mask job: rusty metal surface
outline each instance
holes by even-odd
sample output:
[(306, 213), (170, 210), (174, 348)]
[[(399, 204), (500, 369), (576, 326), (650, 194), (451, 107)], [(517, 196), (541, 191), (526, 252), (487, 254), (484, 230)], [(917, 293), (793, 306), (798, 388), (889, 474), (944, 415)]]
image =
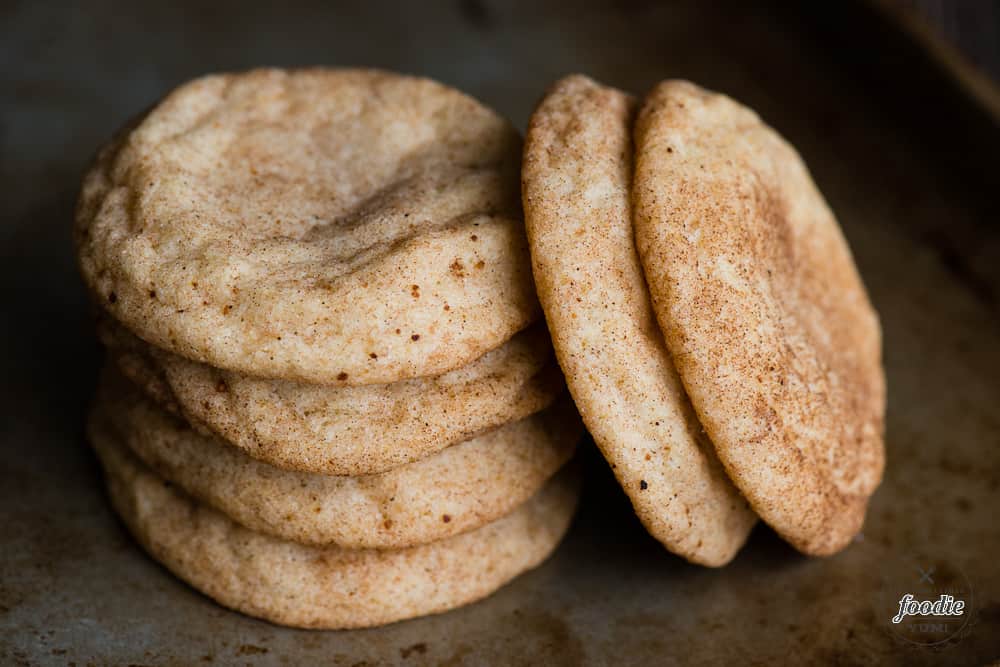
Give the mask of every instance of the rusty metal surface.
[[(870, 43), (831, 49), (825, 27), (775, 6), (752, 13), (741, 3), (463, 3), (369, 3), (352, 8), (315, 3), (180, 3), (153, 9), (137, 3), (6, 3), (0, 10), (0, 196), (3, 416), (0, 427), (0, 663), (36, 665), (325, 664), (659, 664), (671, 662), (983, 664), (1000, 657), (1000, 307), (1000, 239), (995, 126), (977, 126), (947, 86), (915, 86), (880, 77)], [(549, 562), (483, 602), (446, 614), (368, 631), (311, 632), (283, 629), (224, 610), (177, 581), (141, 553), (109, 511), (93, 458), (83, 445), (81, 423), (99, 359), (72, 259), (68, 227), (80, 174), (93, 148), (117, 126), (175, 84), (206, 71), (262, 64), (315, 64), (367, 64), (430, 75), (476, 95), (524, 126), (533, 104), (551, 80), (577, 70), (639, 94), (660, 78), (682, 75), (748, 102), (798, 146), (843, 224), (884, 324), (889, 382), (888, 469), (862, 537), (842, 555), (823, 560), (802, 559), (761, 526), (733, 564), (717, 571), (689, 567), (646, 536), (590, 444), (584, 505), (567, 540)], [(974, 592), (974, 623), (958, 640), (934, 649), (899, 642), (874, 604), (882, 579), (910, 557), (967, 575)]]

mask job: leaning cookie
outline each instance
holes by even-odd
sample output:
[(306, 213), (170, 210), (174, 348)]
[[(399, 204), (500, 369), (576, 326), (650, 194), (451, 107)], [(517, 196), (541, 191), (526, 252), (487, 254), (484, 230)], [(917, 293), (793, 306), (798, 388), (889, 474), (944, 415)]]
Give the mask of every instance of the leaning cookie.
[(630, 210), (632, 147), (630, 137), (634, 105), (628, 96), (578, 75), (557, 82), (532, 116), (527, 135), (523, 165), (523, 202), (537, 290), (567, 384), (586, 424), (648, 531), (669, 549), (695, 563), (718, 566), (729, 562), (743, 544), (757, 519), (723, 471), (692, 410), (656, 324), (634, 244)]
[(661, 330), (691, 401), (727, 472), (761, 517), (800, 551), (823, 556), (842, 549), (862, 527), (868, 499), (879, 483), (884, 466), (883, 423), (885, 400), (880, 327), (839, 226), (796, 151), (752, 111), (730, 99), (682, 81), (666, 81), (646, 98), (636, 125), (635, 223), (637, 244)]
[(568, 401), (545, 412), (498, 428), (429, 457), (375, 476), (341, 477), (280, 470), (250, 458), (225, 442), (199, 434), (146, 399), (110, 368), (103, 377), (88, 427), (90, 440), (122, 442), (158, 475), (178, 485), (187, 493), (253, 530), (304, 544), (335, 545), (347, 548), (400, 548), (431, 542), (472, 530), (508, 514), (534, 494), (571, 458), (583, 428)]
[(257, 459), (285, 469), (336, 475), (365, 475), (379, 473), (424, 458), (482, 432), (531, 415), (552, 404), (565, 387), (543, 325), (535, 325), (466, 366), (441, 375), (386, 384), (351, 387), (321, 385), (261, 378), (210, 367), (149, 345), (106, 316), (98, 317), (98, 332), (121, 371), (160, 405), (185, 417), (200, 430), (217, 435)]
[(507, 121), (467, 96), (435, 82), (377, 71), (316, 69), (296, 71), (264, 70), (204, 77), (178, 88), (101, 153), (85, 179), (77, 209), (75, 235), (83, 278), (113, 316), (153, 344), (198, 361), (252, 375), (346, 385), (382, 383), (443, 373), (467, 364), (503, 343), (539, 316), (519, 209), (517, 175), (521, 138)]
[(105, 470), (110, 494), (115, 508), (142, 546), (176, 575), (226, 607), (279, 624), (307, 628), (352, 628), (369, 627), (444, 611), (481, 599), (522, 573), (537, 566), (551, 554), (567, 530), (578, 500), (579, 482), (575, 466), (558, 475), (526, 503), (506, 517), (464, 534), (429, 544), (398, 550), (351, 550), (334, 547), (310, 547), (258, 533), (238, 525), (224, 515), (191, 499), (145, 469), (124, 446), (109, 439), (94, 443)]

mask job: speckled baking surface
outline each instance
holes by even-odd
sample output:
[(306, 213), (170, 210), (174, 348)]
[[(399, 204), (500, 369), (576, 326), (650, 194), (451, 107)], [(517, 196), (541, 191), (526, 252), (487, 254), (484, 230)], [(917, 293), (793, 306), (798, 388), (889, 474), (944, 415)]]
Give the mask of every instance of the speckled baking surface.
[[(1000, 657), (1000, 240), (997, 125), (967, 105), (954, 88), (878, 26), (852, 23), (868, 14), (858, 6), (808, 16), (773, 4), (751, 13), (742, 2), (713, 6), (692, 2), (545, 3), (537, 2), (366, 3), (361, 7), (287, 1), (268, 8), (255, 2), (179, 3), (152, 9), (137, 3), (4, 3), (0, 10), (0, 249), (0, 340), (3, 344), (0, 443), (0, 663), (41, 665), (358, 664), (659, 664), (673, 662), (985, 664)], [(310, 632), (283, 629), (224, 610), (177, 581), (141, 553), (109, 510), (93, 457), (83, 444), (82, 420), (100, 362), (70, 248), (69, 221), (80, 175), (92, 151), (112, 130), (168, 88), (202, 72), (264, 64), (322, 64), (376, 65), (433, 76), (482, 98), (522, 126), (546, 84), (566, 72), (581, 71), (637, 94), (667, 76), (682, 76), (730, 93), (752, 106), (798, 146), (843, 224), (884, 325), (889, 383), (888, 470), (861, 539), (840, 556), (824, 560), (802, 559), (761, 526), (732, 565), (718, 572), (685, 565), (646, 535), (590, 443), (584, 504), (567, 540), (549, 562), (483, 602), (454, 612), (368, 631)], [(909, 558), (966, 574), (974, 591), (975, 618), (959, 639), (934, 649), (899, 642), (874, 608), (880, 580)]]

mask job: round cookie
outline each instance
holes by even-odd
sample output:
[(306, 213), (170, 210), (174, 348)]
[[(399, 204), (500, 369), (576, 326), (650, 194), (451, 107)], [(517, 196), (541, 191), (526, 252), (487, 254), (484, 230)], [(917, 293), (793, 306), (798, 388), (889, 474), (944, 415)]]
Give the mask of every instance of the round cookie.
[(880, 327), (839, 227), (797, 152), (750, 110), (729, 99), (680, 80), (661, 83), (644, 102), (635, 131), (637, 159), (634, 192), (636, 241), (662, 332), (691, 401), (727, 472), (760, 516), (799, 551), (824, 556), (843, 548), (861, 528), (868, 498), (880, 482), (884, 465), (883, 422), (885, 399)]
[(442, 612), (483, 598), (549, 557), (567, 530), (578, 500), (579, 484), (575, 465), (558, 475), (526, 503), (506, 517), (475, 530), (437, 542), (399, 550), (359, 550), (306, 546), (248, 530), (220, 513), (198, 503), (146, 470), (122, 444), (102, 439), (94, 443), (105, 470), (111, 499), (116, 509), (138, 541), (157, 560), (182, 579), (226, 607), (279, 624), (308, 628), (357, 628), (374, 626), (423, 615)]
[(523, 167), (523, 201), (537, 289), (567, 385), (586, 424), (648, 531), (671, 551), (695, 563), (719, 567), (729, 561), (741, 547), (757, 519), (723, 471), (688, 402), (656, 324), (634, 244), (629, 208), (632, 152), (630, 136), (634, 105), (627, 95), (578, 75), (557, 82), (532, 116), (527, 135)]
[(178, 485), (187, 493), (253, 530), (304, 544), (332, 544), (347, 548), (400, 548), (439, 540), (479, 527), (508, 514), (538, 491), (572, 456), (582, 431), (578, 418), (568, 401), (543, 413), (498, 428), (429, 457), (375, 476), (341, 477), (280, 470), (257, 461), (219, 440), (200, 435), (144, 398), (115, 371), (105, 372), (87, 430), (92, 441), (112, 440), (125, 444), (156, 474)]
[(123, 373), (165, 408), (182, 415), (200, 431), (216, 434), (255, 458), (285, 469), (337, 475), (376, 474), (423, 458), (484, 431), (540, 411), (552, 403), (564, 387), (544, 326), (538, 323), (464, 367), (436, 376), (376, 385), (342, 387), (260, 378), (214, 368), (156, 348), (138, 339), (108, 317), (100, 317), (98, 331)]
[(146, 341), (194, 360), (253, 375), (344, 385), (381, 383), (442, 373), (466, 364), (497, 347), (538, 317), (518, 199), (519, 135), (510, 124), (469, 97), (435, 82), (375, 70), (262, 70), (204, 77), (178, 88), (101, 153), (85, 179), (77, 209), (75, 235), (83, 278), (109, 311)]

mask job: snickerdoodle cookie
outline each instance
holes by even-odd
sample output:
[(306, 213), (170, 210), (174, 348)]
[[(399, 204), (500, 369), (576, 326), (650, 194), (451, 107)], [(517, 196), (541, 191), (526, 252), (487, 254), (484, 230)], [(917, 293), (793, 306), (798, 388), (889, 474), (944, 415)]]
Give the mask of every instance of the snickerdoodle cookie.
[(657, 327), (634, 244), (630, 208), (633, 155), (631, 137), (634, 103), (626, 94), (573, 75), (555, 84), (532, 116), (527, 135), (523, 167), (523, 201), (537, 289), (566, 382), (588, 428), (649, 532), (670, 550), (696, 563), (715, 566), (727, 563), (743, 544), (756, 519), (721, 467), (692, 410)]
[(363, 385), (438, 374), (466, 365), (505, 342), (539, 315), (520, 214), (517, 173), (521, 140), (511, 124), (469, 97), (433, 81), (372, 70), (315, 69), (294, 71), (266, 70), (208, 76), (180, 86), (102, 152), (85, 179), (77, 211), (76, 240), (83, 277), (104, 308), (146, 341), (194, 360), (253, 375), (339, 385)]
[(880, 326), (838, 224), (797, 152), (750, 109), (684, 81), (665, 81), (646, 98), (636, 124), (635, 221), (637, 245), (662, 333), (691, 402), (729, 475), (757, 513), (790, 543), (807, 554), (826, 555), (843, 548), (862, 527), (868, 498), (879, 484), (884, 466), (883, 425), (885, 398)]
[(543, 324), (536, 324), (468, 365), (437, 376), (355, 387), (322, 385), (256, 377), (212, 367), (149, 345), (109, 318), (100, 317), (99, 334), (122, 373), (164, 408), (184, 416), (197, 430), (218, 435), (257, 459), (285, 469), (340, 475), (364, 475), (378, 473), (423, 458), (484, 431), (531, 415), (550, 405), (565, 388)]

